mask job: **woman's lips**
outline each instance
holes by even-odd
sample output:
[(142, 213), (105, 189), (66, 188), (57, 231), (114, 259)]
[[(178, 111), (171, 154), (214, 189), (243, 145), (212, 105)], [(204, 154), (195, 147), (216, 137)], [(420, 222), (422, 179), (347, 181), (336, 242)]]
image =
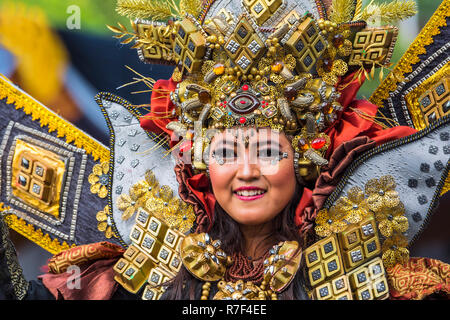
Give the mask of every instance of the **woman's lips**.
[(263, 194), (252, 196), (242, 196), (235, 194), (237, 198), (238, 198), (243, 201), (251, 201), (256, 200), (262, 198), (265, 194), (264, 192)]
[(256, 187), (248, 186), (244, 186), (246, 187), (241, 187), (237, 189), (233, 192), (235, 196), (239, 199), (243, 201), (253, 201), (261, 198), (265, 195), (266, 191), (266, 190)]

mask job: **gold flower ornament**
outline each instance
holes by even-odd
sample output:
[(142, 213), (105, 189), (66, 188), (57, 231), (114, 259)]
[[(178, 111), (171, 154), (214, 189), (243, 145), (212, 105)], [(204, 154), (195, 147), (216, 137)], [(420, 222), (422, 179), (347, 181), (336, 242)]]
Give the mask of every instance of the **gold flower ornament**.
[(109, 162), (102, 162), (104, 163), (94, 165), (92, 172), (89, 176), (88, 181), (91, 185), (90, 189), (91, 193), (96, 194), (101, 198), (105, 198), (108, 194), (107, 186), (109, 181), (108, 171), (109, 172)]

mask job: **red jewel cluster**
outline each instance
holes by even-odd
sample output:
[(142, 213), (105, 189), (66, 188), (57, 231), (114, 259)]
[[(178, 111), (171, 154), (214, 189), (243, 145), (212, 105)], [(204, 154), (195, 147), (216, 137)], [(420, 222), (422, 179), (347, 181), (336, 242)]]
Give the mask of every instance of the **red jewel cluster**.
[(305, 151), (309, 149), (310, 147), (316, 150), (320, 150), (321, 149), (325, 146), (326, 142), (326, 139), (322, 137), (318, 137), (314, 139), (308, 144), (308, 143), (305, 139), (301, 139), (298, 141), (298, 145), (301, 150)]

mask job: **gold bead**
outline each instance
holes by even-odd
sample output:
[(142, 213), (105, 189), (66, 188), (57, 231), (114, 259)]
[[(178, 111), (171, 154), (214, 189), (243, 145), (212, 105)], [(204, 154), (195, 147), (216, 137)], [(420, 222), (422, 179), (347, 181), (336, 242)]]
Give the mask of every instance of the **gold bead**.
[(220, 49), (220, 44), (216, 43), (215, 45), (215, 49)]
[(242, 72), (241, 71), (237, 71), (236, 75), (237, 75), (238, 78), (242, 76)]
[(213, 48), (214, 50), (215, 46), (214, 44), (210, 44), (209, 46), (212, 50)]
[(326, 30), (331, 33), (332, 32), (334, 31), (334, 28), (332, 27), (330, 27)]
[(254, 67), (252, 67), (251, 70), (251, 74), (256, 75), (254, 74), (258, 73), (258, 70)]
[(250, 80), (250, 81), (254, 79), (252, 78), (254, 78), (252, 74), (251, 74), (247, 76), (248, 80)]
[(213, 35), (209, 37), (209, 42), (214, 43), (217, 41), (217, 37), (214, 35)]
[(209, 299), (205, 296), (201, 296), (201, 300), (207, 300)]
[(243, 75), (242, 78), (242, 80), (246, 81), (247, 79), (247, 75)]
[(261, 80), (261, 75), (256, 75), (255, 78), (256, 82), (257, 81)]
[(276, 53), (276, 47), (272, 46), (270, 47), (269, 48), (269, 53), (273, 54), (272, 55)]
[(272, 43), (275, 44), (279, 42), (279, 39), (275, 37), (276, 38), (272, 38)]
[(202, 293), (203, 296), (208, 296), (209, 294), (209, 290), (203, 290)]

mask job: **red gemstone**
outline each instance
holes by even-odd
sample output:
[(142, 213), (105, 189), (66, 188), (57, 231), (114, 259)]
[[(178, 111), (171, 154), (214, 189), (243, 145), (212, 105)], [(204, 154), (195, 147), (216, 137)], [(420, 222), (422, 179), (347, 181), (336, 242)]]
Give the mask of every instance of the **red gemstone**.
[(243, 124), (246, 122), (246, 118), (245, 117), (241, 117), (239, 120), (240, 123)]
[(242, 104), (246, 104), (246, 101), (245, 100), (241, 100), (240, 103)]
[(243, 85), (242, 88), (242, 90), (247, 91), (249, 89), (248, 85)]
[(188, 140), (189, 141), (185, 141), (181, 143), (180, 147), (180, 151), (184, 153), (185, 152), (189, 151), (192, 147), (192, 141)]
[(317, 150), (322, 148), (326, 143), (326, 140), (324, 138), (320, 137), (319, 138), (315, 138), (311, 143), (311, 147)]

